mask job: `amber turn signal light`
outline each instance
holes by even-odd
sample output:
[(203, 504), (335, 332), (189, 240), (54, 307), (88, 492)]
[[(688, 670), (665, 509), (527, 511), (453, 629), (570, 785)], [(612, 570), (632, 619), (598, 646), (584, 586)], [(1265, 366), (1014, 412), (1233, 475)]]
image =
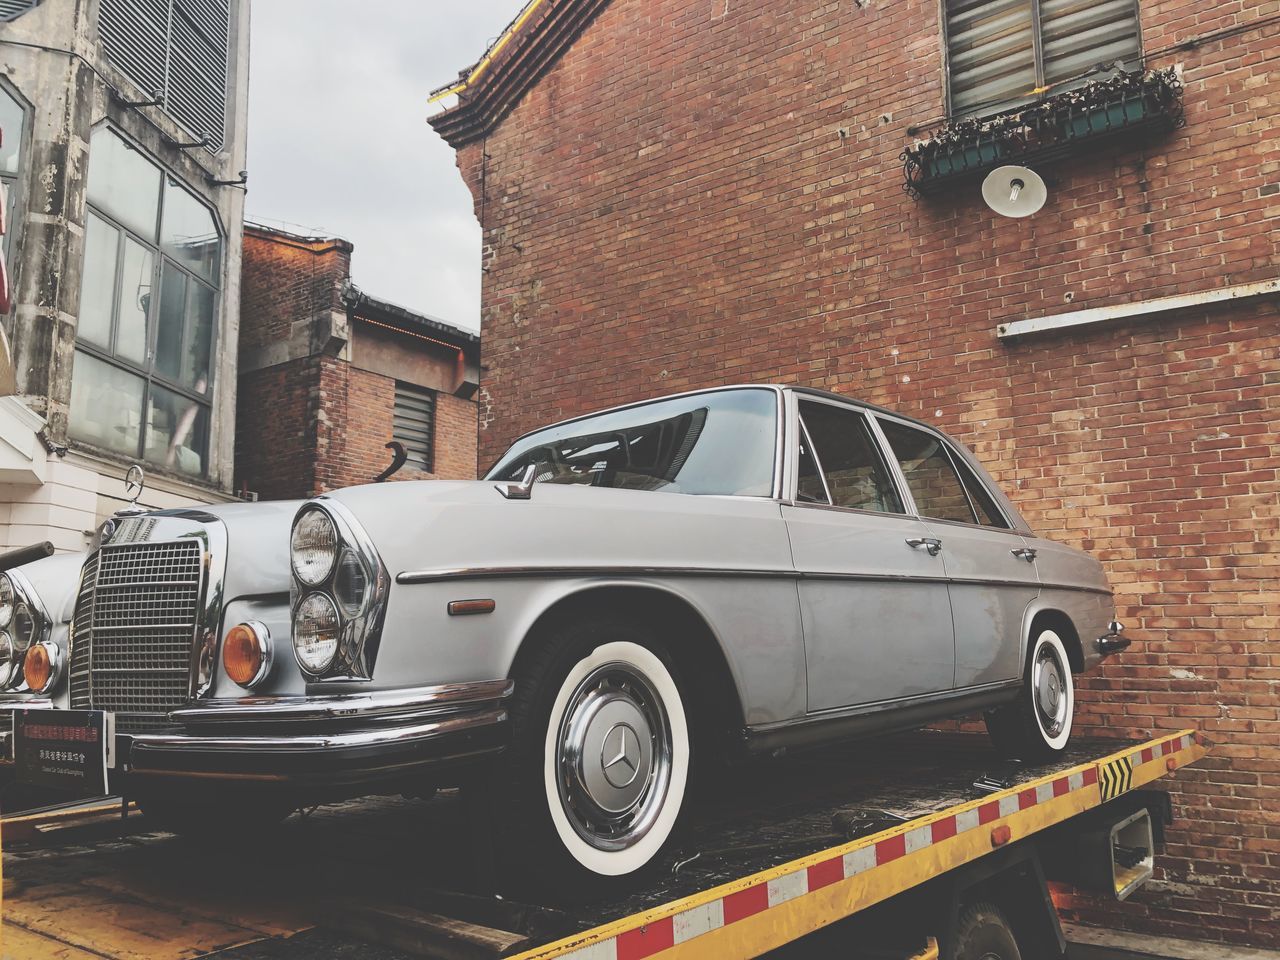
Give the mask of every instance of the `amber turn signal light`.
[(236, 625), (228, 632), (223, 642), (222, 659), (224, 669), (228, 677), (238, 685), (248, 688), (260, 683), (270, 671), (271, 657), (271, 645), (269, 632), (263, 624), (255, 622), (245, 622)]
[(29, 688), (40, 693), (45, 693), (52, 689), (56, 679), (60, 662), (58, 648), (47, 642), (33, 644), (27, 652), (23, 664), (24, 678)]

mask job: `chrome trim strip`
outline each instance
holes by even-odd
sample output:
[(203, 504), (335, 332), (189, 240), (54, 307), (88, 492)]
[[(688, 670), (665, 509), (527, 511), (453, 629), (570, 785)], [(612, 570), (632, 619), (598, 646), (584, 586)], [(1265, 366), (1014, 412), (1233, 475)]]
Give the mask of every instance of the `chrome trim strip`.
[[(503, 724), (507, 719), (506, 709), (500, 708), (482, 712), (439, 719), (407, 726), (381, 727), (361, 730), (309, 735), (267, 736), (199, 736), (176, 734), (132, 734), (132, 756), (144, 755), (149, 750), (203, 753), (212, 752), (291, 754), (345, 748), (361, 748), (418, 742)], [(134, 761), (131, 765), (147, 770), (146, 764)]]
[(794, 570), (759, 568), (722, 568), (619, 566), (505, 566), (444, 568), (401, 572), (396, 577), (397, 584), (417, 584), (449, 580), (495, 578), (635, 576), (760, 577), (798, 578), (800, 574)]
[(510, 696), (514, 689), (513, 680), (495, 680), (363, 693), (301, 696), (224, 698), (207, 700), (197, 706), (184, 707), (170, 712), (169, 717), (173, 722), (185, 724), (249, 722), (298, 722), (349, 719), (410, 719), (502, 700)]
[(763, 733), (846, 717), (856, 717), (920, 703), (943, 702), (983, 693), (996, 692), (1022, 686), (1022, 679), (1013, 679), (966, 687), (934, 692), (903, 698), (870, 702), (849, 707), (837, 707), (795, 718), (749, 727), (750, 733)]
[(56, 709), (52, 699), (45, 697), (32, 697), (25, 699), (6, 699), (0, 700), (0, 711), (12, 711), (20, 709)]
[[(635, 566), (513, 566), (442, 568), (400, 572), (395, 579), (398, 584), (407, 585), (456, 580), (498, 578), (515, 579), (545, 577), (626, 577), (630, 576), (731, 578), (735, 577), (890, 582), (938, 582), (970, 585), (1027, 586), (1025, 581), (995, 578), (965, 578), (941, 576), (932, 577), (815, 571), (799, 571), (792, 569)], [(1103, 588), (1069, 584), (1041, 583), (1040, 588), (1095, 593), (1111, 596), (1113, 591)]]

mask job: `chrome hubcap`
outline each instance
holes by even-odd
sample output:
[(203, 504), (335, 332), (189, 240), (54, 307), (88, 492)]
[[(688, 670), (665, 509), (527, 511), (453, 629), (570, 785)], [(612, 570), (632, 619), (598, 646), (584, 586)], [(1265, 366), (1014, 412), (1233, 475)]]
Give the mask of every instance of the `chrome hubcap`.
[(672, 744), (667, 715), (660, 699), (645, 677), (627, 663), (612, 663), (596, 669), (576, 687), (569, 701), (558, 732), (558, 785), (561, 804), (576, 832), (594, 848), (613, 851), (626, 849), (644, 837), (653, 824), (665, 800), (671, 776)]
[(1060, 662), (1055, 650), (1045, 645), (1037, 652), (1032, 678), (1037, 710), (1042, 728), (1051, 738), (1060, 735), (1066, 722), (1068, 703), (1064, 666)]

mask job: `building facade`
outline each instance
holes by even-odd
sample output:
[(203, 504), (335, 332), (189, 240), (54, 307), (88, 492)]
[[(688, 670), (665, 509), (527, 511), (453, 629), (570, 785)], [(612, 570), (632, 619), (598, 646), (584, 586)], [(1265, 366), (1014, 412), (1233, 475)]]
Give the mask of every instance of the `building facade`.
[[(480, 392), (480, 459), (489, 459), (521, 432), (547, 421), (657, 394), (729, 382), (782, 381), (831, 388), (929, 420), (971, 445), (1038, 532), (1084, 548), (1104, 560), (1134, 647), (1080, 683), (1079, 735), (1147, 736), (1196, 725), (1219, 745), (1173, 786), (1175, 821), (1158, 881), (1127, 904), (1103, 904), (1060, 893), (1067, 912), (1163, 934), (1280, 947), (1280, 588), (1280, 340), (1277, 336), (1280, 214), (1280, 30), (1274, 4), (1144, 0), (1101, 3), (979, 0), (682, 3), (677, 0), (537, 0), (492, 56), (446, 91), (433, 125), (455, 148), (484, 232), (484, 375)], [(1048, 183), (1044, 208), (1022, 219), (996, 215), (979, 190), (995, 165), (1030, 164)]]
[(129, 464), (140, 461), (148, 472), (145, 506), (174, 506), (226, 499), (231, 492), (248, 68), (248, 3), (239, 0), (15, 0), (0, 5), (0, 170), (10, 215), (5, 249), (15, 302), (5, 322), (16, 372), (17, 396), (0, 400), (0, 548), (49, 538), (60, 550), (82, 549), (97, 520), (115, 510), (123, 495), (122, 475)]
[(312, 496), (339, 487), (370, 482), (393, 463), (389, 442), (400, 441), (408, 456), (395, 479), (475, 479), (477, 467), (475, 394), (479, 378), (479, 335), (364, 294), (350, 280), (351, 242), (334, 237), (308, 237), (249, 223), (244, 233), (237, 445), (237, 493), (269, 499)]

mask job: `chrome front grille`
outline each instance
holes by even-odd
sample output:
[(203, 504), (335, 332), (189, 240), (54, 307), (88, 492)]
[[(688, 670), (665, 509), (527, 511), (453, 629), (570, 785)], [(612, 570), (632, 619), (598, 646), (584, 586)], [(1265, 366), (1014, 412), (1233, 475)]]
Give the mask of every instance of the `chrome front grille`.
[(163, 542), (114, 544), (103, 547), (85, 566), (72, 627), (71, 698), (72, 707), (113, 711), (119, 733), (167, 725), (167, 712), (189, 701), (191, 690), (191, 663), (203, 589), (203, 544), (196, 538)]

